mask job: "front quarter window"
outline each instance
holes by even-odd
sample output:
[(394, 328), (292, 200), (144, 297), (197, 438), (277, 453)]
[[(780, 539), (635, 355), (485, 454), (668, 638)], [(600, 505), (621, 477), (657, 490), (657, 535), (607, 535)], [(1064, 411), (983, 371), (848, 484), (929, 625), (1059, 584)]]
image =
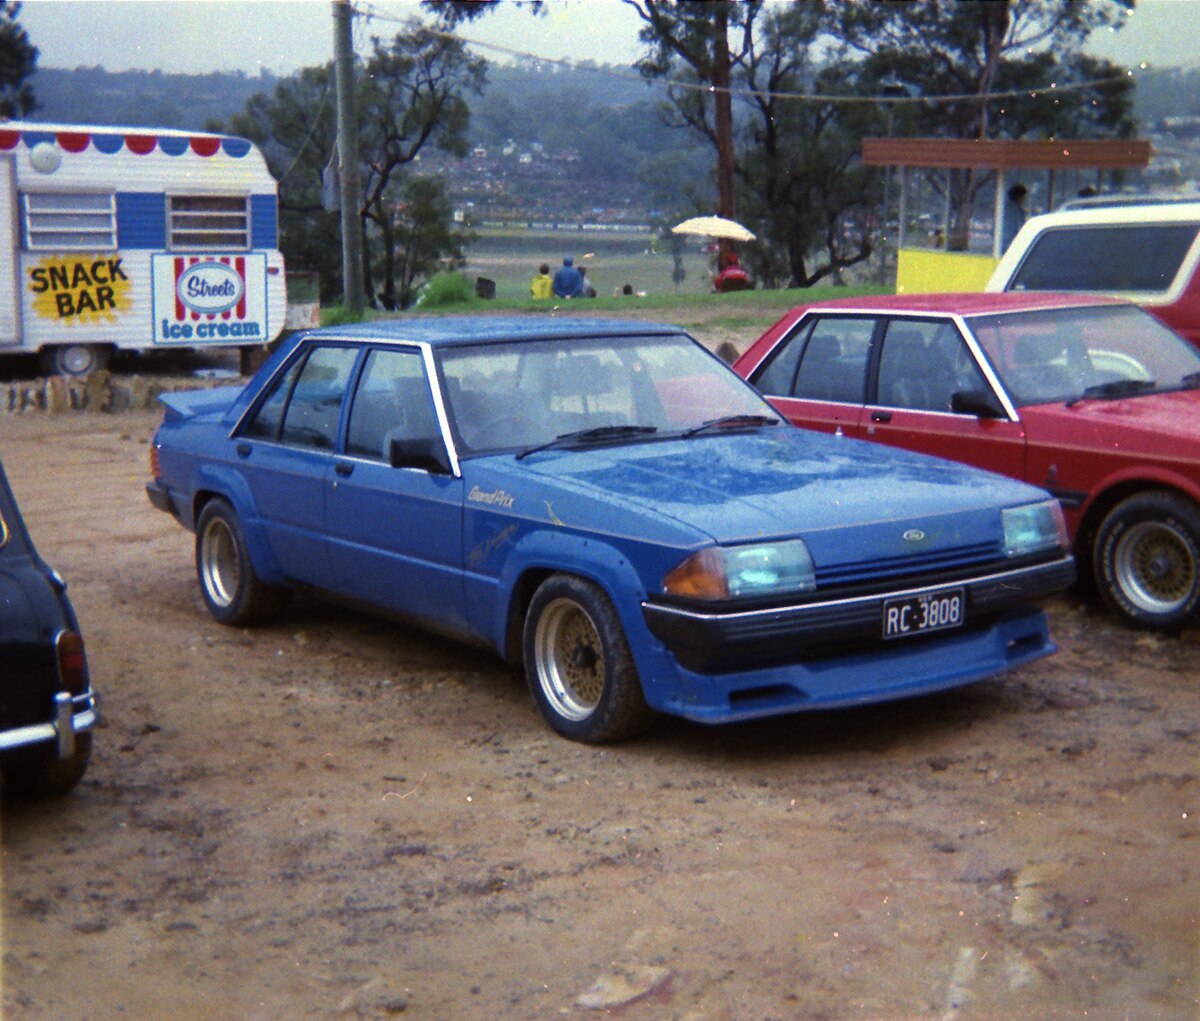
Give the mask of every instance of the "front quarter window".
[(392, 440), (440, 439), (440, 431), (430, 393), (421, 352), (414, 350), (398, 351), (374, 350), (367, 357), (350, 412), (346, 445), (346, 453), (377, 460), (387, 460)]
[(946, 322), (894, 320), (889, 324), (881, 352), (878, 373), (878, 404), (882, 406), (924, 411), (949, 412), (954, 410), (954, 394), (975, 391), (990, 394), (990, 388), (956, 329)]

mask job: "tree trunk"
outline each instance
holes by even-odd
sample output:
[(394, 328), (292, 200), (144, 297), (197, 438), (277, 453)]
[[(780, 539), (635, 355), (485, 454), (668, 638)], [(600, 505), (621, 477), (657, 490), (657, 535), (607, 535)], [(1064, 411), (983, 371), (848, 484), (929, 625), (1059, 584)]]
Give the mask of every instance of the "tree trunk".
[[(736, 220), (735, 187), (735, 158), (733, 132), (732, 101), (730, 90), (732, 69), (728, 43), (728, 29), (727, 10), (723, 0), (716, 5), (713, 47), (713, 62), (711, 83), (714, 88), (714, 115), (717, 155), (718, 216)], [(723, 238), (720, 243), (720, 253), (732, 252), (734, 248), (732, 241)]]

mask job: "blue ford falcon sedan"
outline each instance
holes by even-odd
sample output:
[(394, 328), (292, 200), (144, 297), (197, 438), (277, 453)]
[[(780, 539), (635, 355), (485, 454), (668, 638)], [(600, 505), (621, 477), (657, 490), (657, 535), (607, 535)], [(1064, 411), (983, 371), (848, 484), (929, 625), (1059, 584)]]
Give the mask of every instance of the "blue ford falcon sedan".
[(202, 598), (217, 621), (238, 626), (272, 619), (298, 589), (314, 590), (494, 649), (525, 672), (534, 701), (551, 728), (570, 739), (600, 743), (639, 734), (662, 712), (710, 723), (900, 698), (970, 683), (1053, 652), (1040, 602), (1073, 583), (1074, 570), (1059, 505), (1037, 488), (958, 464), (791, 426), (726, 366), (678, 328), (625, 320), (482, 318), (403, 319), (296, 334), (245, 387), (170, 395), (152, 450), (150, 500), (192, 532)]

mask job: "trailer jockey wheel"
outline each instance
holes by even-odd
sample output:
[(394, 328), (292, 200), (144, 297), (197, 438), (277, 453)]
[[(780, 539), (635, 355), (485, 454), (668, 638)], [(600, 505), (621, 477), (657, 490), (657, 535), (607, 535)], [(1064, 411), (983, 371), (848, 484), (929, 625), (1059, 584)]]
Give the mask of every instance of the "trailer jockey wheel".
[(100, 345), (71, 344), (44, 347), (40, 354), (43, 373), (48, 376), (85, 376), (106, 366), (109, 359), (109, 348)]

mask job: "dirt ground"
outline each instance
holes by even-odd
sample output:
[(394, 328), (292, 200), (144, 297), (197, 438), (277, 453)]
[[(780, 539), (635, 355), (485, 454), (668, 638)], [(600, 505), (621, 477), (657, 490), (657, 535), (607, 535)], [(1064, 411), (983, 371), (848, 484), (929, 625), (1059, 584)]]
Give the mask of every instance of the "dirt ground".
[(1200, 993), (1199, 631), (1164, 639), (1126, 630), (1070, 598), (1050, 607), (1057, 656), (957, 693), (865, 710), (805, 715), (718, 729), (669, 720), (637, 742), (599, 749), (559, 740), (538, 719), (522, 680), (489, 655), (317, 602), (299, 603), (283, 623), (254, 631), (222, 628), (203, 611), (193, 571), (191, 537), (148, 503), (143, 490), (154, 413), (0, 416), (0, 454), (41, 553), (66, 577), (86, 638), (104, 717), (90, 771), (73, 795), (52, 803), (3, 807), (3, 1012), (8, 1019), (295, 1019), (408, 1017), (444, 1021), (613, 1017), (636, 1021), (1151, 1019), (1195, 1021)]

